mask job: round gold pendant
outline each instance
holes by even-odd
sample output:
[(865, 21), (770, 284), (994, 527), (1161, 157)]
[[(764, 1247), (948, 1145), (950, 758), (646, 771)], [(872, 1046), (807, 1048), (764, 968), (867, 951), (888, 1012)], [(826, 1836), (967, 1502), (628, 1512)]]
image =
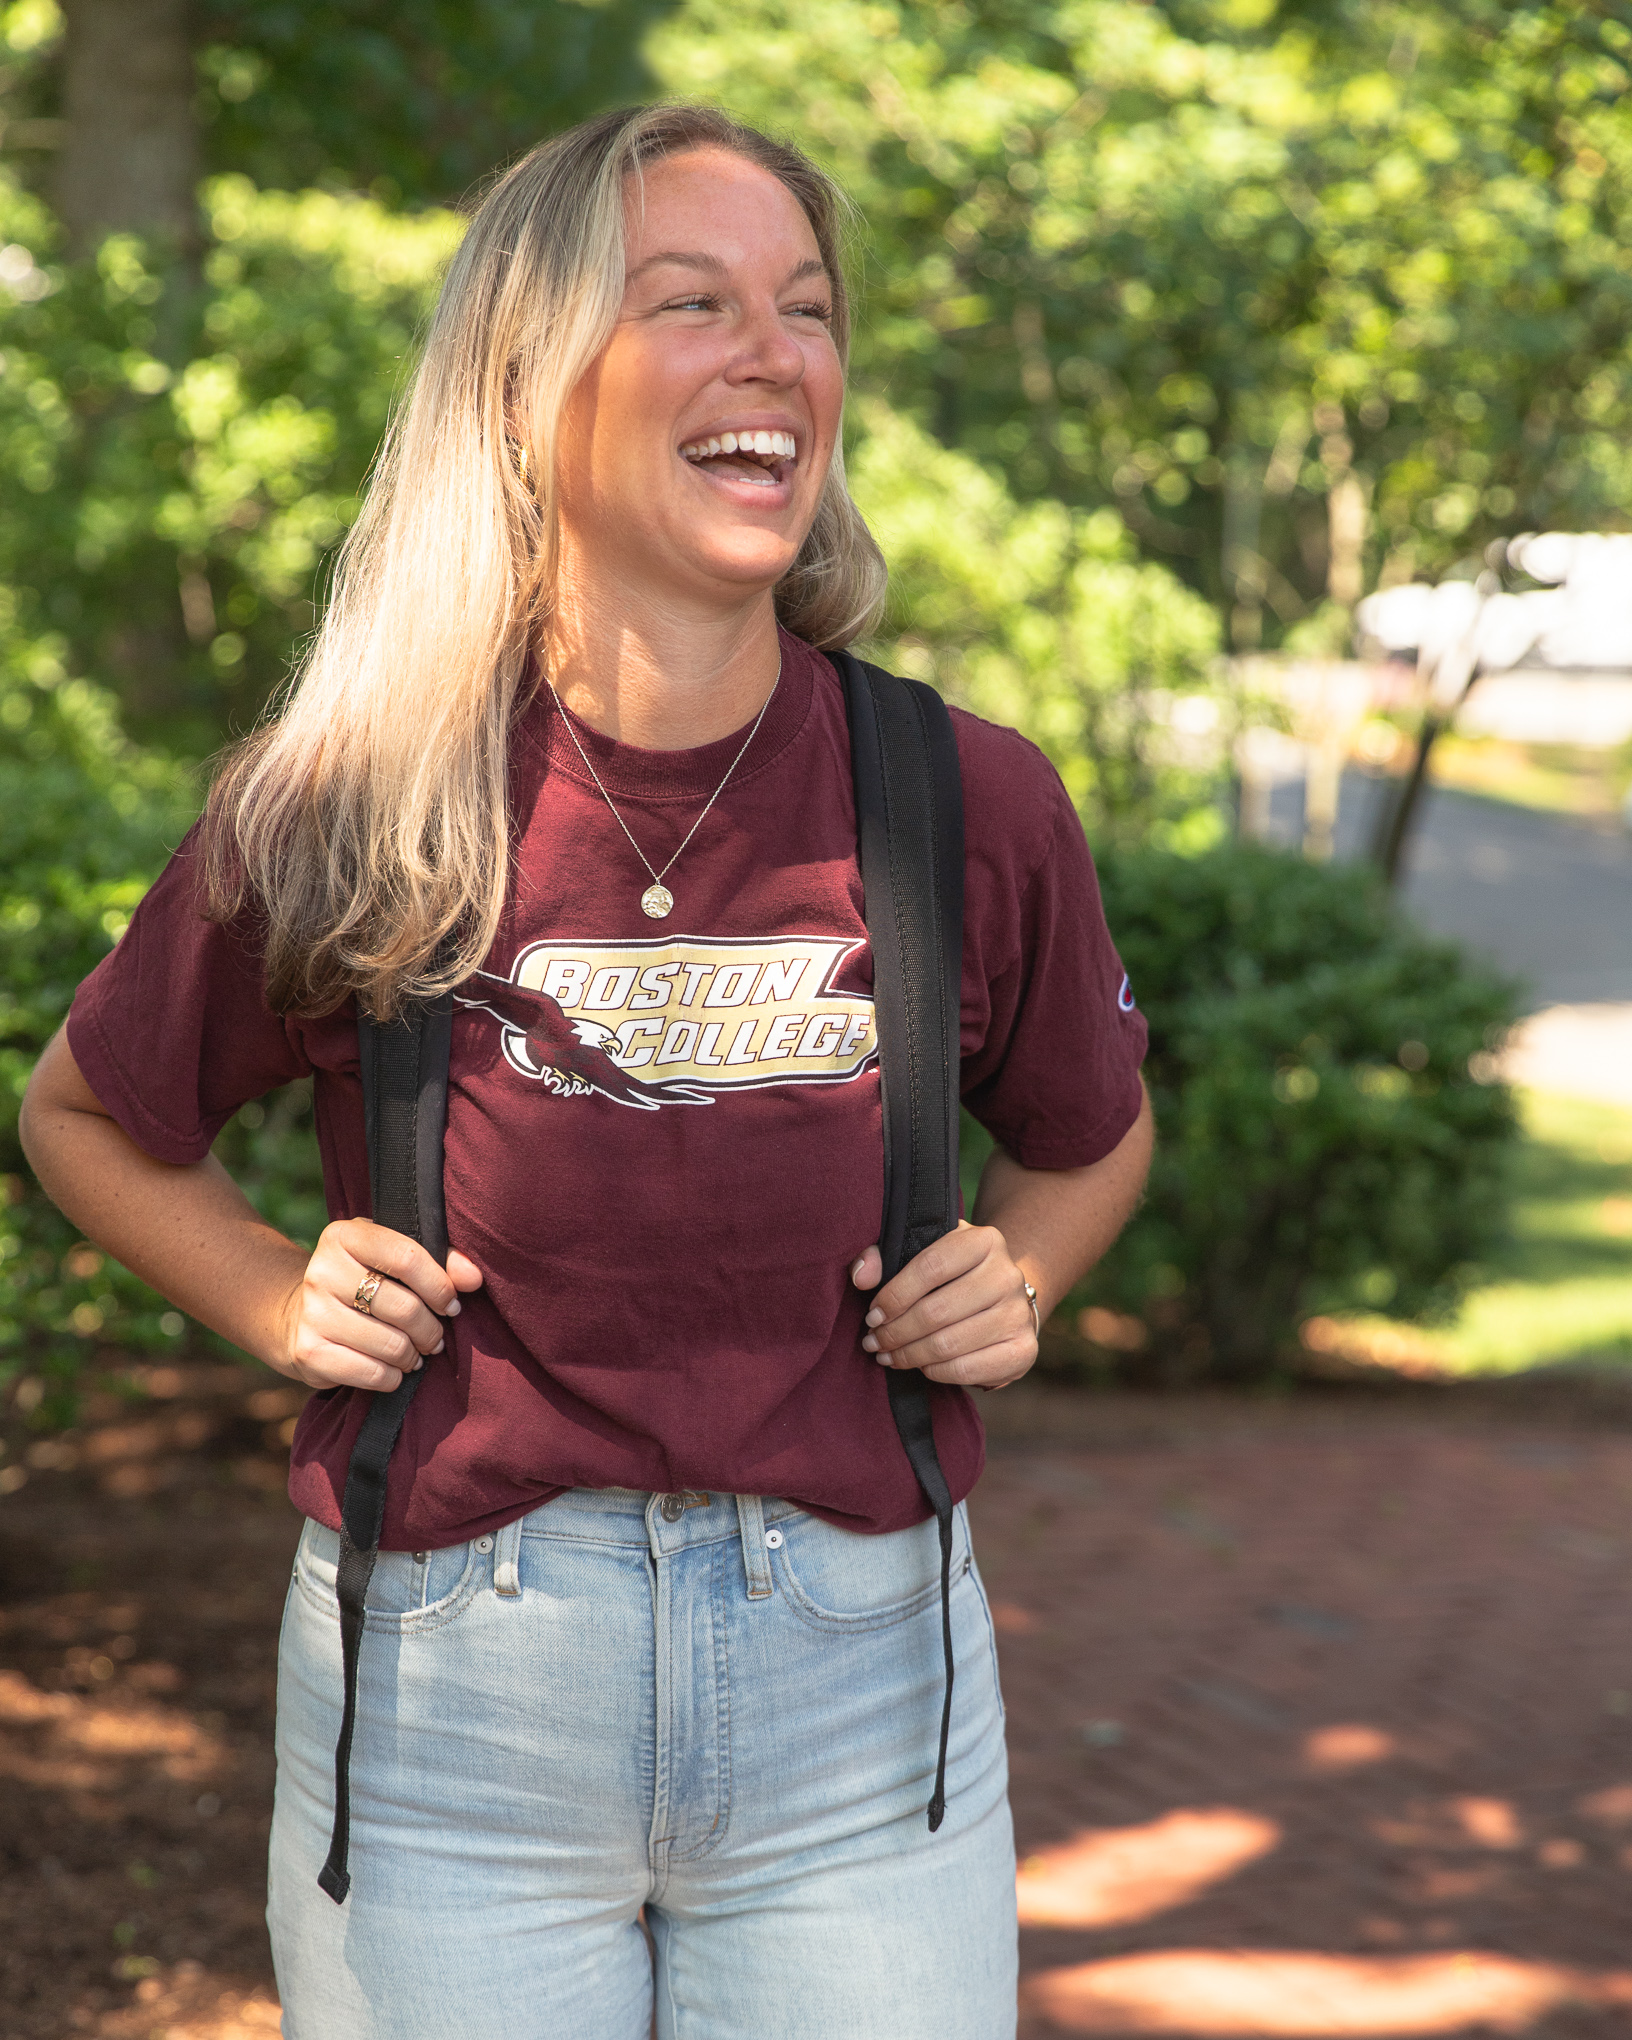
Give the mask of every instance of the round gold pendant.
[(642, 895), (640, 904), (644, 913), (652, 919), (667, 918), (674, 906), (673, 896), (667, 888), (660, 883), (654, 883)]

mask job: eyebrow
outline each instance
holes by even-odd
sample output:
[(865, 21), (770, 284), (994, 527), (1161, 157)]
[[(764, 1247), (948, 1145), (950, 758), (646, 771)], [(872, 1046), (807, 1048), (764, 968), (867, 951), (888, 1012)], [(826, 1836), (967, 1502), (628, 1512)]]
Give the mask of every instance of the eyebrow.
[[(655, 267), (665, 265), (691, 268), (715, 276), (725, 276), (727, 266), (716, 256), (708, 252), (664, 251), (648, 257), (628, 273), (628, 281), (633, 281)], [(784, 282), (789, 285), (814, 277), (829, 278), (826, 264), (818, 257), (811, 257), (795, 267)]]

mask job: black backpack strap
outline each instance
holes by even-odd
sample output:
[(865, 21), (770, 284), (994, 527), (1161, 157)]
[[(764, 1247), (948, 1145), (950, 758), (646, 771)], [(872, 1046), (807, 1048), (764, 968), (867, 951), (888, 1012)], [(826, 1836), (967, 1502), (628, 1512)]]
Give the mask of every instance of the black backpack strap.
[[(841, 654), (832, 655), (845, 687), (849, 717), (864, 911), (872, 952), (884, 1130), (885, 1196), (880, 1240), (884, 1281), (957, 1224), (961, 982), (964, 864), (962, 791), (955, 736), (946, 706), (936, 691)], [(933, 1436), (931, 1388), (919, 1369), (891, 1369), (886, 1376), (892, 1413), (911, 1467), (939, 1525), (945, 1683), (935, 1784), (927, 1814), (931, 1832), (942, 1824), (954, 1669), (950, 1600), (953, 1506)]]
[[(441, 1264), (447, 1263), (448, 1245), (443, 1189), (443, 1162), (453, 1001), (445, 995), (429, 1004), (410, 1006), (398, 1021), (384, 1026), (359, 1014), (359, 1042), (373, 1216), (378, 1223), (416, 1239)], [(388, 1464), (409, 1406), (422, 1380), (422, 1370), (406, 1374), (395, 1391), (372, 1396), (353, 1447), (344, 1490), (337, 1584), (345, 1696), (335, 1756), (335, 1812), (329, 1855), (317, 1881), (338, 1905), (349, 1892), (349, 1764), (356, 1717), (359, 1660), (366, 1596), (377, 1558), (385, 1511)]]

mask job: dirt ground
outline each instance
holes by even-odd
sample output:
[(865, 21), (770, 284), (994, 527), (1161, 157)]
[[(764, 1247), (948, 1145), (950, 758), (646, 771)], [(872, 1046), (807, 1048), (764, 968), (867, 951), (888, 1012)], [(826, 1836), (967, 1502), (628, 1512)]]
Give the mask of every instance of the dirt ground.
[[(1021, 1850), (1025, 2040), (1063, 2035), (1304, 2036), (1524, 2035), (1531, 2040), (1609, 2040), (1632, 2030), (1632, 1402), (1609, 1390), (1314, 1389), (1278, 1398), (1093, 1393), (1029, 1384), (987, 1402), (994, 1450), (975, 1504), (976, 1536), (1000, 1631)], [(0, 1486), (0, 2040), (233, 2040), (278, 2029), (261, 1909), (276, 1627), (297, 1524), (280, 1490), (293, 1395), (228, 1367), (149, 1371), (150, 1402), (101, 1401), (67, 1440), (33, 1442), (14, 1426)]]

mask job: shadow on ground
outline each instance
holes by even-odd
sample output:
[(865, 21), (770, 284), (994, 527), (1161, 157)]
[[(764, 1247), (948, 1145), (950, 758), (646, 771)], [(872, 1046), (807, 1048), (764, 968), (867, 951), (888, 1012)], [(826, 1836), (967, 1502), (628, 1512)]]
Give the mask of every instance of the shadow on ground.
[[(1025, 2035), (1307, 2036), (1522, 2035), (1532, 2040), (1610, 2040), (1632, 2009), (1625, 1927), (1632, 1875), (1632, 1394), (1611, 1376), (1539, 1384), (1313, 1388), (1273, 1397), (1139, 1396), (1028, 1384), (988, 1401), (993, 1454), (973, 1510), (1004, 1663), (1021, 1856)], [(29, 1475), (0, 1505), (0, 1878), (6, 2039), (230, 2040), (277, 2030), (262, 1912), (276, 1625), (298, 1523), (279, 1492), (289, 1393), (227, 1367), (150, 1373), (157, 1397), (137, 1410), (103, 1407), (63, 1441), (13, 1439), (8, 1465)]]

